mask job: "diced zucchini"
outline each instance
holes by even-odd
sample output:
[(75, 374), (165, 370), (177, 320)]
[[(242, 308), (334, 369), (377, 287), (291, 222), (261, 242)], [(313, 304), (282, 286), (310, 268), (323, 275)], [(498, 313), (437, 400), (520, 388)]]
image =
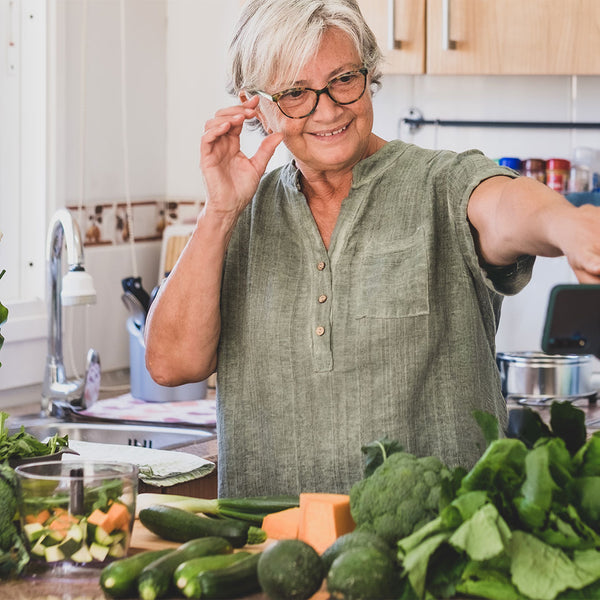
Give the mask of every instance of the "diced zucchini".
[(74, 524), (68, 530), (66, 538), (68, 539), (72, 539), (78, 542), (82, 542), (84, 537), (84, 533), (80, 524)]
[(64, 555), (68, 557), (78, 551), (82, 545), (82, 541), (69, 537), (68, 537), (61, 543), (57, 547)]
[(56, 545), (63, 541), (64, 537), (58, 530), (47, 529), (47, 534), (43, 538), (43, 543), (46, 547)]
[(23, 530), (27, 538), (31, 543), (35, 542), (46, 533), (46, 528), (40, 523), (34, 522), (32, 523), (28, 523), (23, 526)]
[(107, 556), (109, 551), (109, 547), (93, 542), (89, 548), (90, 553), (94, 560), (101, 562), (105, 560)]
[(46, 561), (50, 563), (52, 562), (56, 562), (64, 560), (65, 556), (56, 544), (45, 548), (45, 552), (44, 556)]
[(110, 557), (118, 559), (126, 556), (125, 546), (118, 542), (112, 544), (109, 550), (108, 554)]
[(113, 537), (100, 526), (96, 526), (94, 536), (94, 541), (99, 544), (103, 546), (110, 546), (114, 540), (113, 541)]
[(78, 551), (71, 555), (71, 561), (78, 563), (88, 563), (93, 561), (93, 558), (86, 544), (83, 544)]
[(32, 554), (40, 557), (44, 557), (47, 546), (43, 544), (44, 538), (45, 537), (42, 537), (32, 546), (31, 551)]
[(111, 534), (112, 538), (112, 542), (113, 544), (118, 543), (123, 543), (129, 532), (121, 530), (119, 531), (114, 532), (116, 533)]

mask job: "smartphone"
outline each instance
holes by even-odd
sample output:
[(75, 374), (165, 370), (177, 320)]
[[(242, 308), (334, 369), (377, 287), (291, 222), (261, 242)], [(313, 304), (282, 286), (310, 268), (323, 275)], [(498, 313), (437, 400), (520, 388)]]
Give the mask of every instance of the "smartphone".
[(542, 342), (542, 349), (549, 354), (590, 354), (600, 358), (600, 285), (580, 284), (562, 284), (556, 286), (551, 290), (544, 327)]

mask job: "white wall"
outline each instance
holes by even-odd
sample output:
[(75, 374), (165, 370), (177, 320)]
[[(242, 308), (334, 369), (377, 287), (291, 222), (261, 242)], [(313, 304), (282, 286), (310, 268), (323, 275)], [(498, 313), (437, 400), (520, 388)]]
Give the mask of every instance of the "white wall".
[[(199, 144), (205, 122), (220, 107), (233, 102), (225, 91), (226, 46), (240, 1), (236, 0), (126, 0), (128, 125), (131, 194), (133, 198), (150, 197), (199, 200), (204, 197), (199, 167)], [(426, 127), (412, 133), (400, 121), (416, 106), (428, 119), (551, 120), (599, 121), (600, 77), (509, 77), (387, 76), (375, 100), (375, 132), (388, 140), (398, 137), (425, 146), (460, 150), (476, 146), (491, 156), (568, 157), (577, 145), (600, 147), (600, 130), (576, 131), (477, 129)], [(84, 163), (84, 202), (123, 200), (124, 182), (120, 97), (120, 47), (118, 39), (119, 0), (90, 0), (87, 51), (86, 152), (81, 153), (80, 96), (81, 2), (61, 0), (59, 94), (61, 98), (56, 149), (58, 203), (73, 204), (79, 201)], [(76, 330), (75, 355), (81, 361), (88, 345), (98, 348), (105, 371), (128, 365), (128, 342), (125, 326), (126, 313), (120, 299), (120, 280), (133, 272), (131, 248), (120, 247), (86, 249), (86, 262), (99, 291), (98, 305), (86, 311), (85, 326)], [(547, 293), (553, 282), (571, 280), (570, 268), (559, 260), (546, 260), (536, 266), (535, 281), (524, 293), (506, 301), (498, 342), (500, 349), (529, 349), (538, 345)], [(156, 242), (135, 246), (139, 272), (147, 288), (154, 286), (160, 247)], [(252, 153), (259, 139), (255, 133), (244, 136), (243, 148)], [(18, 375), (19, 365), (3, 351), (2, 362)], [(282, 149), (274, 162), (284, 161), (286, 154)]]

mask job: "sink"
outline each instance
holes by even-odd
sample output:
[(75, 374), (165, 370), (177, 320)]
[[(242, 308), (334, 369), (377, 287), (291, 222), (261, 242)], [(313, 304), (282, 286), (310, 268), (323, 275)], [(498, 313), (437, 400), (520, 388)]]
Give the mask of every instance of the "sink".
[(145, 447), (157, 449), (172, 449), (191, 444), (207, 441), (216, 437), (214, 431), (191, 427), (172, 427), (160, 425), (141, 425), (114, 423), (65, 422), (48, 419), (20, 417), (8, 421), (9, 434), (17, 432), (23, 424), (25, 431), (42, 441), (56, 434), (60, 436), (68, 435), (69, 440)]

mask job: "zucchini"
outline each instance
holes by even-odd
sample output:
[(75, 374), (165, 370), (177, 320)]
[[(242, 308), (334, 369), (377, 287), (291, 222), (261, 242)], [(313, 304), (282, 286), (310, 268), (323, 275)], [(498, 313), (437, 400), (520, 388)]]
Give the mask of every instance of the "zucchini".
[(174, 573), (177, 567), (182, 563), (191, 559), (203, 556), (232, 553), (233, 549), (231, 544), (223, 538), (215, 537), (204, 537), (189, 541), (183, 544), (168, 554), (147, 565), (141, 572), (138, 579), (138, 592), (141, 600), (154, 600), (165, 596), (171, 587)]
[(102, 569), (100, 576), (100, 585), (103, 591), (114, 598), (121, 598), (134, 596), (137, 589), (137, 580), (139, 575), (144, 567), (169, 553), (174, 551), (174, 549), (165, 549), (161, 550), (149, 551), (140, 553), (131, 557), (116, 561), (111, 563)]
[(222, 569), (206, 571), (197, 576), (201, 595), (195, 597), (210, 599), (223, 599), (238, 598), (261, 591), (257, 573), (257, 568), (261, 553), (254, 553), (240, 561)]
[(214, 519), (194, 514), (181, 509), (163, 505), (155, 505), (139, 510), (139, 521), (149, 530), (165, 540), (180, 542), (186, 542), (190, 540), (205, 537), (219, 537), (228, 540), (234, 548), (242, 548), (247, 542), (250, 523), (236, 520), (224, 519)]
[(178, 566), (174, 574), (174, 583), (178, 589), (182, 591), (184, 596), (191, 598), (197, 598), (201, 597), (201, 592), (200, 581), (198, 577), (201, 573), (224, 568), (241, 560), (251, 555), (249, 552), (238, 552), (230, 554), (200, 557), (183, 563)]

